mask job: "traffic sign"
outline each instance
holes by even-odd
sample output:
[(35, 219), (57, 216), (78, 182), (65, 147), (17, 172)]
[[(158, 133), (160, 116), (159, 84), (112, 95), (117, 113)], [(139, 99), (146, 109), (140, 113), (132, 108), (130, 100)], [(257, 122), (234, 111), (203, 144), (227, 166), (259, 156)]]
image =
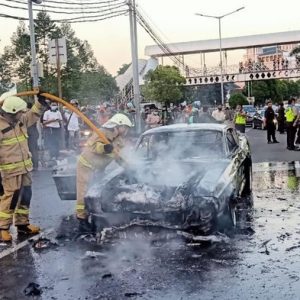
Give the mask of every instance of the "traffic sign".
[(67, 52), (66, 41), (65, 37), (62, 38), (49, 40), (48, 46), (49, 54), (49, 60), (50, 64), (54, 64), (56, 65), (59, 59), (59, 63), (62, 64), (67, 63)]

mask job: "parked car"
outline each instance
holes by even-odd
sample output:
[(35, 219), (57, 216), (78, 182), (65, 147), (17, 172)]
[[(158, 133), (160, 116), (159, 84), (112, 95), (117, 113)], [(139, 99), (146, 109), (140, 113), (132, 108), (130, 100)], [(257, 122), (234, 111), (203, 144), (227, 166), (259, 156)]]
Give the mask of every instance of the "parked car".
[(265, 130), (266, 129), (265, 126), (264, 119), (265, 109), (260, 109), (262, 110), (259, 110), (255, 113), (253, 117), (252, 128), (254, 129), (258, 128), (259, 129)]

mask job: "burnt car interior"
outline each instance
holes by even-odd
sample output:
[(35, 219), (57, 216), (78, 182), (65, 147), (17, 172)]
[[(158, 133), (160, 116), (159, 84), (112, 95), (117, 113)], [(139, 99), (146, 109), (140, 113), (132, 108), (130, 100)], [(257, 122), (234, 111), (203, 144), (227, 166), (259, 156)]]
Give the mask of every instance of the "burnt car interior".
[(222, 132), (207, 130), (199, 130), (197, 131), (184, 131), (156, 133), (145, 135), (142, 139), (137, 148), (137, 153), (142, 159), (151, 160), (164, 159), (167, 155), (173, 159), (183, 160), (181, 159), (206, 158), (220, 158), (225, 156), (224, 147), (222, 141)]

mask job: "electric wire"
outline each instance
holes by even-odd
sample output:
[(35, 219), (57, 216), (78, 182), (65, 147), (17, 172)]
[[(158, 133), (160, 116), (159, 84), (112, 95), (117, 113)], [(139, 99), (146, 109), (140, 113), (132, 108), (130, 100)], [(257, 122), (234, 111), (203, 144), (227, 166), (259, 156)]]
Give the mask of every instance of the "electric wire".
[[(94, 19), (90, 19), (82, 20), (82, 18), (78, 20), (66, 19), (62, 19), (52, 20), (53, 22), (62, 23), (68, 22), (69, 23), (77, 23), (92, 22), (96, 22), (113, 18), (120, 16), (125, 15), (128, 13), (128, 10), (122, 10), (115, 13), (111, 13), (106, 16), (103, 15), (102, 18), (99, 14), (99, 16), (94, 16), (93, 15)], [(0, 14), (0, 17), (12, 19), (22, 21), (27, 21), (29, 20), (28, 17), (24, 17), (14, 16), (6, 14)]]
[[(66, 15), (73, 14), (82, 14), (82, 11), (78, 12), (78, 11), (73, 12), (71, 11), (67, 11), (61, 12), (63, 11), (58, 11), (47, 9), (48, 10), (43, 9), (33, 8), (33, 11), (41, 12), (46, 11), (49, 13), (58, 14), (68, 14)], [(101, 11), (84, 11), (84, 13), (89, 14), (97, 14), (97, 13), (109, 11), (113, 9), (117, 9), (121, 7), (126, 5), (126, 2), (121, 2), (117, 5), (115, 4), (109, 8), (102, 9)], [(7, 7), (7, 8), (23, 10), (28, 10), (28, 8), (26, 7), (19, 7), (7, 4), (1, 3), (0, 2), (0, 6)]]

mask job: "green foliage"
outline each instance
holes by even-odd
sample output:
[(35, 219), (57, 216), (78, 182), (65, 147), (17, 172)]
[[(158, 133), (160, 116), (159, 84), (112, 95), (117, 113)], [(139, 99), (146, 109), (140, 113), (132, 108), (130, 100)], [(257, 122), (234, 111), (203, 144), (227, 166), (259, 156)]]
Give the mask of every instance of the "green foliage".
[(122, 65), (117, 72), (117, 74), (118, 76), (124, 74), (130, 66), (132, 64), (122, 64)]
[[(35, 32), (37, 60), (43, 63), (44, 78), (40, 78), (40, 84), (42, 89), (54, 94), (58, 94), (57, 85), (57, 73), (56, 66), (50, 64), (48, 56), (48, 41), (51, 39), (66, 37), (67, 45), (67, 55), (68, 59), (67, 64), (61, 66), (62, 93), (64, 98), (68, 99), (75, 98), (84, 98), (86, 103), (90, 101), (96, 103), (100, 100), (110, 100), (118, 90), (114, 78), (98, 63), (90, 46), (87, 41), (83, 41), (76, 37), (75, 31), (71, 28), (70, 24), (64, 24), (58, 25), (54, 23), (46, 12), (39, 12), (35, 21)], [(0, 89), (6, 90), (13, 82), (17, 83), (18, 91), (31, 90), (32, 81), (30, 73), (31, 55), (30, 38), (27, 28), (21, 21), (11, 39), (12, 45), (4, 49), (6, 49), (0, 58)]]
[(164, 103), (176, 103), (182, 99), (182, 86), (185, 82), (185, 78), (181, 75), (178, 68), (174, 66), (159, 66), (157, 69), (149, 71), (146, 77), (146, 81), (144, 86), (142, 92), (144, 96), (147, 101), (158, 101)]
[(229, 103), (230, 107), (234, 108), (238, 105), (245, 105), (249, 104), (246, 97), (242, 94), (241, 93), (238, 93), (231, 95), (229, 101)]
[[(252, 81), (251, 85), (252, 85), (251, 91), (252, 90), (251, 96), (255, 96), (255, 104), (265, 104), (267, 99), (271, 99), (273, 102), (278, 103), (288, 99), (292, 96), (299, 97), (300, 93), (300, 81), (284, 80), (276, 80)], [(247, 84), (242, 92), (247, 95)]]

